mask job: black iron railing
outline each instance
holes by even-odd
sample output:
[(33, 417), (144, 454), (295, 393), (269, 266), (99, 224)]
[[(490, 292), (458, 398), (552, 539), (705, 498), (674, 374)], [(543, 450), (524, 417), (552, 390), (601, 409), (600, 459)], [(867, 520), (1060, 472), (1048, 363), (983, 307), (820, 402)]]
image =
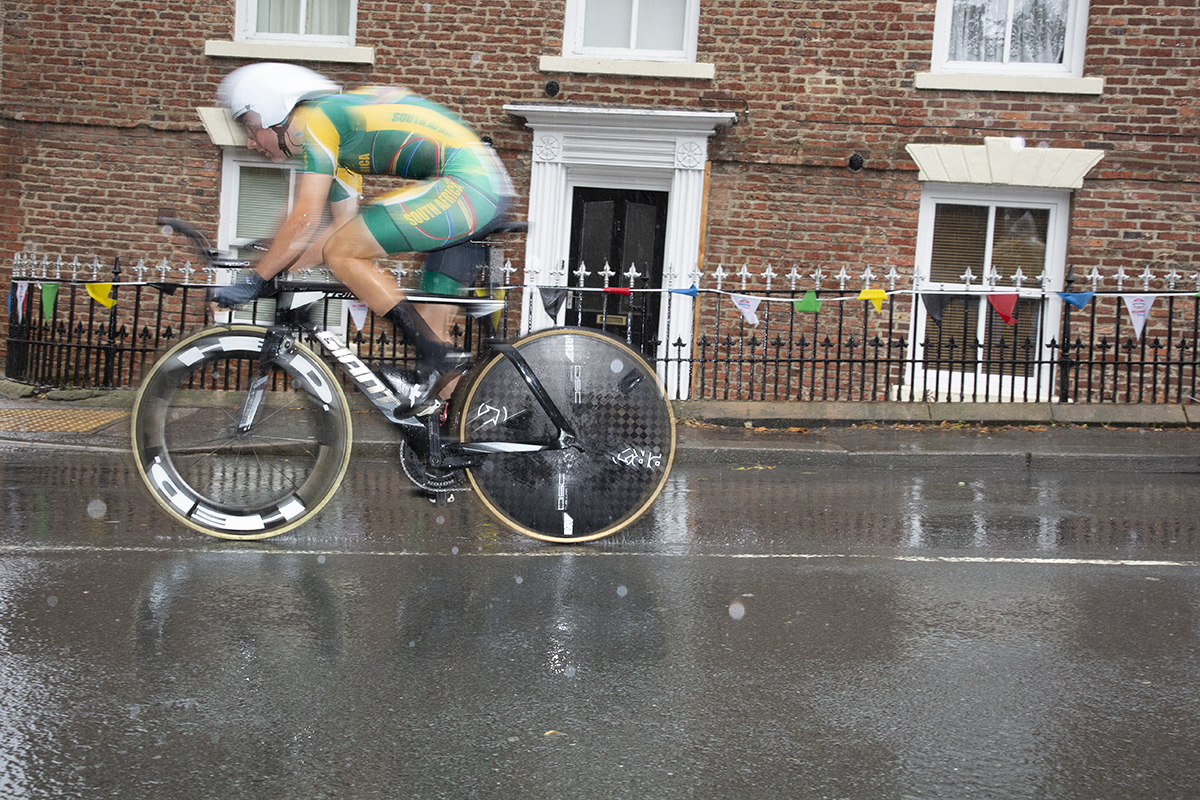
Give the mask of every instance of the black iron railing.
[[(500, 336), (516, 334), (525, 293), (564, 322), (603, 328), (633, 344), (657, 363), (672, 399), (803, 401), (1173, 403), (1195, 402), (1200, 393), (1198, 355), (1200, 296), (1176, 292), (1100, 292), (1087, 296), (1052, 293), (1024, 291), (1005, 319), (983, 292), (918, 293), (908, 290), (857, 294), (845, 291), (769, 290), (747, 295), (714, 289), (674, 291), (687, 297), (663, 304), (664, 292), (644, 290), (604, 292), (600, 302), (578, 289), (510, 287), (507, 312), (498, 319)], [(110, 270), (21, 265), (9, 291), (6, 378), (42, 387), (135, 387), (148, 364), (183, 333), (213, 323), (213, 309), (205, 300), (205, 283), (142, 272), (133, 282), (116, 262)], [(335, 300), (320, 308), (323, 324), (341, 330), (363, 360), (403, 365), (413, 358), (401, 335), (389, 321), (368, 314), (359, 322)], [(478, 328), (465, 323), (455, 329), (455, 337), (468, 348), (478, 342)], [(1133, 298), (1154, 302), (1143, 323), (1135, 325)], [(691, 330), (664, 343), (660, 330)], [(238, 315), (253, 320), (255, 308)]]

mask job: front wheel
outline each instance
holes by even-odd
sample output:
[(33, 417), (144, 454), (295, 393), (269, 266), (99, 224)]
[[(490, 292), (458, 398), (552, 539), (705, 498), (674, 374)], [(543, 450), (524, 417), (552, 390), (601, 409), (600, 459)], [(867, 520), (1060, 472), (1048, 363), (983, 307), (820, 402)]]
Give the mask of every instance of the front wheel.
[[(515, 343), (516, 350), (526, 360), (577, 435), (577, 446), (533, 452), (496, 452), (479, 466), (468, 469), (468, 477), (478, 496), (496, 516), (523, 534), (546, 541), (564, 543), (590, 541), (616, 533), (641, 516), (661, 493), (672, 465), (675, 447), (674, 415), (652, 368), (627, 345), (602, 333), (580, 329), (555, 329), (534, 334)], [(463, 443), (493, 443), (498, 451), (508, 444), (553, 442), (557, 430), (509, 359), (498, 355), (483, 364), (465, 391), (458, 426)]]
[(202, 331), (180, 341), (157, 361), (146, 376), (136, 398), (132, 418), (132, 444), (138, 471), (155, 499), (177, 520), (200, 532), (227, 539), (261, 539), (287, 532), (313, 518), (337, 491), (349, 462), (352, 438), (351, 417), (345, 396), (328, 365), (311, 349), (296, 340), (282, 348), (252, 426), (246, 432), (239, 429), (240, 414), (248, 396), (248, 381), (255, 376), (267, 331), (254, 326), (236, 325)]

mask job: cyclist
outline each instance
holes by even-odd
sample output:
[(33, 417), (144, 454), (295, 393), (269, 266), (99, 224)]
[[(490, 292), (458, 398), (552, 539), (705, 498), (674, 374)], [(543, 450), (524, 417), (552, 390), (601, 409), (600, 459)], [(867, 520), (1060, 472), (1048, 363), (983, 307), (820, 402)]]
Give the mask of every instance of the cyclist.
[[(448, 248), (487, 232), (502, 220), (514, 194), (508, 176), (496, 155), (449, 110), (404, 88), (368, 87), (342, 93), (339, 86), (318, 73), (293, 64), (259, 63), (235, 69), (221, 84), (218, 98), (247, 132), (247, 146), (280, 164), (294, 158), (300, 163), (294, 204), (269, 249), (246, 280), (214, 291), (214, 300), (226, 309), (255, 300), (269, 279), (285, 269), (299, 269), (323, 263), (371, 310), (396, 322), (417, 351), (418, 369), (415, 379), (387, 369), (384, 377), (415, 406), (437, 407), (433, 391), (439, 377), (465, 357), (450, 345), (449, 326), (455, 307), (450, 304), (411, 304), (390, 274), (377, 267), (377, 258), (408, 252), (427, 252), (420, 287), (426, 293), (452, 295), (470, 283), (478, 263)], [(361, 207), (362, 175), (396, 175), (418, 183), (377, 196)], [(327, 203), (332, 223), (319, 230)]]

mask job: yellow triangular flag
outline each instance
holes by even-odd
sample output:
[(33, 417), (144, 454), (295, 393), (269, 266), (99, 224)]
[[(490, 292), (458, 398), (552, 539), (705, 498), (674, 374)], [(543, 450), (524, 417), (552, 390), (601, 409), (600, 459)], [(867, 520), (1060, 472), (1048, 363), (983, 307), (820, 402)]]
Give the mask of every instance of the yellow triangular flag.
[(863, 289), (857, 299), (863, 299), (870, 300), (873, 304), (877, 311), (881, 311), (882, 307), (882, 302), (887, 296), (887, 291), (880, 289)]
[(112, 283), (92, 283), (87, 285), (87, 292), (92, 299), (110, 309), (117, 302), (109, 296), (112, 288)]

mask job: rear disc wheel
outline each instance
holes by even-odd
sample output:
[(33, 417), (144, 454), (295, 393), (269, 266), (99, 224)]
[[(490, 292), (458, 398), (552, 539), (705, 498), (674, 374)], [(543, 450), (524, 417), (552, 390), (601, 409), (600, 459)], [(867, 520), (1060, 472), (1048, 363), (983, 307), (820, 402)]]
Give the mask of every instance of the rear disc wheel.
[[(466, 470), (471, 485), (491, 512), (517, 531), (540, 540), (563, 543), (591, 541), (614, 534), (636, 521), (662, 492), (673, 463), (676, 437), (673, 411), (652, 368), (631, 348), (604, 333), (579, 329), (553, 329), (531, 335), (515, 343), (516, 351), (526, 360), (577, 434), (577, 445), (556, 451), (493, 453), (481, 464)], [(557, 430), (509, 359), (498, 354), (481, 366), (467, 388), (458, 423), (459, 436), (464, 443), (524, 443), (553, 441)]]

